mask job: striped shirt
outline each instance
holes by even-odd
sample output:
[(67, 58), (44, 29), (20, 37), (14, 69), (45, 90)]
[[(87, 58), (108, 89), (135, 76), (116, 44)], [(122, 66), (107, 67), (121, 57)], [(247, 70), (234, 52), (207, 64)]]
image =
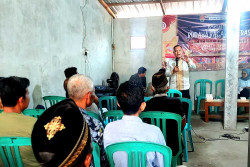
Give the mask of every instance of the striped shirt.
[(166, 76), (169, 77), (170, 77), (170, 88), (172, 89), (183, 90), (187, 90), (190, 88), (189, 75), (189, 69), (196, 69), (196, 66), (191, 59), (189, 59), (189, 63), (186, 63), (184, 60), (180, 59), (178, 61), (179, 72), (173, 73), (173, 70), (176, 65), (176, 59), (170, 59), (168, 63), (167, 62), (166, 72)]

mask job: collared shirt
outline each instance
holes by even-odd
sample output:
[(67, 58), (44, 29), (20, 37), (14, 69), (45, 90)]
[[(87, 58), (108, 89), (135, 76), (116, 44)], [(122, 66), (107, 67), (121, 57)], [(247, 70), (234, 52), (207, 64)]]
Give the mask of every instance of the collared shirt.
[[(160, 129), (156, 126), (144, 123), (142, 121), (139, 117), (135, 116), (130, 116), (124, 115), (122, 119), (122, 120), (115, 121), (110, 123), (105, 127), (104, 134), (104, 145), (105, 149), (108, 145), (115, 143), (129, 141), (143, 141), (157, 143), (165, 146), (166, 144), (164, 137)], [(148, 164), (147, 166), (151, 166), (153, 167), (160, 166), (164, 166), (163, 158), (161, 154), (159, 153), (154, 153), (150, 152), (147, 156)], [(114, 154), (114, 158), (115, 166), (118, 167), (127, 167), (127, 159), (125, 154), (121, 152), (118, 152)]]
[[(98, 144), (100, 149), (100, 155), (101, 165), (102, 167), (106, 166), (110, 166), (109, 165), (106, 154), (104, 149), (103, 136), (104, 128), (101, 122), (98, 120), (86, 114), (86, 112), (83, 108), (79, 107), (80, 110), (88, 124), (90, 131), (92, 139), (92, 141)], [(93, 166), (93, 163), (92, 161), (91, 166)], [(93, 161), (93, 158), (92, 160)]]
[(189, 75), (189, 69), (196, 69), (196, 66), (191, 59), (189, 59), (189, 63), (186, 63), (184, 60), (180, 59), (178, 61), (179, 72), (177, 72), (173, 73), (173, 70), (176, 65), (176, 59), (170, 59), (168, 63), (167, 62), (166, 72), (166, 76), (169, 77), (170, 77), (170, 88), (172, 89), (183, 90), (187, 90), (190, 88)]

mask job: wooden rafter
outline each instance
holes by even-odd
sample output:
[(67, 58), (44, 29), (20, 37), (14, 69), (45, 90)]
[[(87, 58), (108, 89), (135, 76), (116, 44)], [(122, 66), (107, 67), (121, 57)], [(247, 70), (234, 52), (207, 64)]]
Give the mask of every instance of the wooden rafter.
[[(161, 3), (164, 4), (162, 3), (173, 2), (180, 2), (191, 1), (189, 0), (161, 0), (157, 1), (150, 1), (136, 2), (132, 2), (116, 3), (107, 3), (107, 4), (109, 7), (113, 6), (117, 6), (132, 5), (136, 5), (151, 4)], [(195, 1), (201, 1), (199, 0), (192, 0)]]
[(160, 0), (161, 10), (162, 8), (163, 15), (165, 15), (165, 10), (163, 4), (163, 0)]
[(99, 0), (99, 1), (109, 14), (114, 18), (116, 18), (116, 16), (110, 8), (105, 2), (104, 0)]

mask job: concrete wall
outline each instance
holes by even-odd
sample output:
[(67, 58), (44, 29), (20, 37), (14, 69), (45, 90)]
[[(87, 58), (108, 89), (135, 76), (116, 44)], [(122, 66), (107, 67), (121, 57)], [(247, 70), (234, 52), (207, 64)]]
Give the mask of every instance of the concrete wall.
[[(77, 0), (72, 1), (64, 0), (57, 0), (53, 1), (45, 0), (38, 0), (31, 2), (28, 0), (2, 0), (0, 3), (0, 68), (0, 75), (5, 77), (15, 75), (29, 78), (31, 83), (29, 88), (31, 100), (29, 108), (32, 108), (38, 104), (43, 104), (42, 100), (42, 96), (51, 95), (65, 96), (65, 92), (63, 88), (63, 82), (65, 78), (63, 71), (66, 67), (74, 66), (78, 68), (78, 72), (83, 74), (86, 73), (94, 80), (95, 84), (101, 84), (102, 79), (106, 79), (110, 76), (112, 68), (111, 31), (111, 21), (112, 19), (98, 1), (86, 1), (88, 2), (83, 10), (84, 22), (80, 6), (83, 6), (85, 1)], [(82, 41), (84, 47), (89, 51), (87, 64), (85, 62), (85, 57), (83, 56)], [(86, 37), (83, 42), (83, 35), (86, 31)]]
[[(151, 82), (151, 78), (154, 73), (158, 71), (161, 67), (161, 56), (162, 48), (161, 44), (162, 38), (162, 17), (149, 17), (147, 18), (141, 18), (119, 19), (115, 19), (114, 24), (114, 41), (116, 46), (115, 55), (115, 70), (120, 76), (120, 83), (128, 80), (131, 75), (137, 72), (137, 70), (140, 66), (144, 66), (148, 69), (146, 77), (147, 77), (147, 83)], [(221, 79), (225, 79), (225, 71), (202, 71), (198, 72), (190, 72), (190, 85), (191, 83), (190, 91), (190, 95), (193, 102), (194, 96), (194, 82), (198, 79), (209, 79), (213, 81), (213, 94), (215, 94), (215, 81)], [(147, 40), (147, 44), (146, 49), (136, 50), (130, 50), (130, 36), (146, 36)]]

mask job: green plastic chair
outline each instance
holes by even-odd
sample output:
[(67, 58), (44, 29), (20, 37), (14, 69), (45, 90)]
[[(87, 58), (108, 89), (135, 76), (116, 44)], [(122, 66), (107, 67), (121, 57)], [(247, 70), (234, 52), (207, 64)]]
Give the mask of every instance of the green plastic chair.
[(188, 131), (188, 135), (192, 151), (193, 153), (194, 149), (192, 137), (191, 131), (192, 131), (191, 121), (192, 107), (192, 101), (190, 99), (184, 98), (180, 98), (180, 101), (183, 103), (188, 103), (188, 112), (187, 121), (185, 127), (182, 132), (184, 144), (184, 150), (183, 148), (184, 156), (184, 161), (187, 162), (188, 162), (188, 155), (187, 138), (187, 133)]
[(101, 167), (100, 158), (100, 149), (98, 144), (94, 142), (92, 142), (93, 148), (92, 156), (93, 156), (94, 163), (95, 167)]
[(102, 102), (106, 101), (107, 107), (107, 109), (108, 111), (113, 110), (117, 110), (117, 100), (116, 96), (102, 96), (104, 97), (100, 97), (99, 100), (99, 105), (101, 112), (102, 115), (103, 113), (103, 104)]
[[(58, 96), (44, 96), (43, 99), (45, 104), (45, 108), (47, 109), (53, 105), (56, 104), (61, 101), (65, 99), (66, 99), (66, 97)], [(47, 104), (51, 104), (49, 105), (47, 107)]]
[(103, 115), (103, 121), (105, 126), (109, 123), (114, 121), (121, 120), (123, 116), (123, 111), (121, 110), (110, 110), (112, 111), (104, 112)]
[(133, 141), (127, 141), (129, 142), (125, 142), (115, 143), (110, 145), (105, 148), (105, 150), (107, 154), (108, 159), (110, 163), (111, 167), (113, 167), (115, 166), (113, 158), (113, 154), (118, 151), (123, 151), (127, 153), (128, 157), (128, 166), (131, 167), (146, 167), (147, 165), (147, 158), (146, 156), (148, 152), (158, 152), (162, 154), (164, 158), (164, 167), (170, 167), (171, 165), (172, 152), (170, 148), (169, 147), (154, 143), (149, 142)]
[(31, 146), (31, 138), (29, 137), (0, 137), (0, 153), (2, 161), (5, 167), (23, 167), (23, 164), (19, 149), (20, 146)]
[[(222, 80), (217, 80), (215, 83), (215, 98), (218, 99), (224, 99), (225, 95), (225, 79), (220, 79)], [(218, 86), (221, 85), (221, 90), (219, 94), (218, 90)], [(216, 107), (214, 108), (215, 110), (216, 113), (219, 109), (219, 107)]]
[(153, 97), (144, 97), (144, 101), (146, 102), (152, 98)]
[[(195, 98), (197, 98), (197, 114), (199, 114), (200, 102), (201, 100), (206, 99), (207, 89), (207, 84), (210, 85), (210, 93), (208, 94), (212, 94), (212, 81), (207, 79), (198, 79), (200, 80), (196, 80), (195, 83)], [(197, 92), (198, 86), (199, 84), (200, 88), (200, 93), (199, 96)]]
[(37, 118), (46, 110), (44, 109), (27, 109), (22, 112), (24, 115), (25, 115)]
[(169, 89), (168, 92), (165, 93), (170, 97), (174, 97), (174, 94), (178, 94), (181, 99), (182, 97), (182, 92), (178, 91), (180, 90), (173, 89)]
[(102, 122), (102, 118), (97, 114), (91, 111), (86, 111), (86, 114)]
[(167, 141), (166, 121), (167, 120), (174, 120), (177, 122), (178, 128), (178, 140), (179, 150), (175, 156), (172, 156), (172, 161), (171, 165), (172, 167), (176, 167), (178, 163), (178, 165), (180, 165), (182, 164), (181, 155), (182, 151), (181, 138), (181, 127), (182, 119), (180, 115), (174, 113), (159, 111), (146, 111), (148, 112), (143, 112), (139, 115), (142, 120), (146, 119), (150, 119), (151, 120), (151, 124), (155, 125), (160, 128), (166, 141)]
[(4, 110), (0, 110), (0, 113), (4, 112), (2, 111)]

